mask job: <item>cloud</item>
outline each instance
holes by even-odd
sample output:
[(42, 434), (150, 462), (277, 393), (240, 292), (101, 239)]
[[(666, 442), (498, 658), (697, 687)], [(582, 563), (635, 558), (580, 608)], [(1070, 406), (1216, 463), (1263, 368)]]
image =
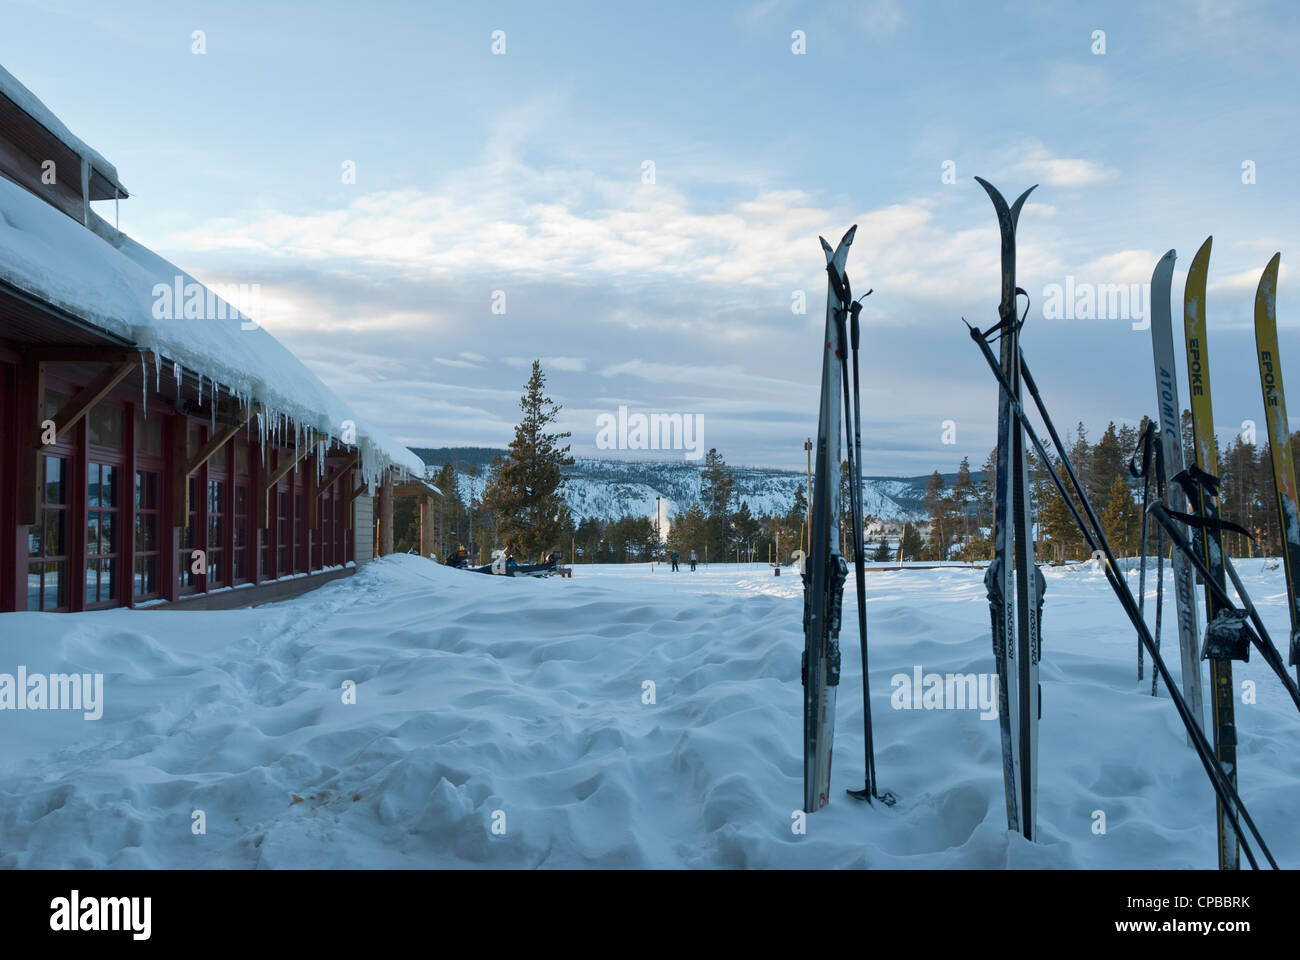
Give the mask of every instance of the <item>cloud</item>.
[(1017, 151), (1024, 156), (1012, 167), (1013, 171), (1045, 184), (1063, 187), (1082, 187), (1110, 181), (1118, 177), (1117, 171), (1093, 160), (1053, 156), (1042, 144), (1031, 142)]

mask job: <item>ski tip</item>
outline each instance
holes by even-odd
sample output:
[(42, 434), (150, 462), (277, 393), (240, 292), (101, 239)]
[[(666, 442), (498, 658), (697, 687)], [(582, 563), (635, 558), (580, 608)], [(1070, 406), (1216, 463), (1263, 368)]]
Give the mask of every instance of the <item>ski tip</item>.
[(841, 242), (841, 244), (848, 245), (852, 243), (856, 233), (857, 225), (853, 224), (844, 235)]
[(1000, 192), (990, 182), (979, 176), (975, 176), (974, 178), (994, 201), (995, 205), (1000, 201), (1005, 205), (1005, 201)]
[(1204, 241), (1193, 258), (1193, 262), (1202, 259), (1208, 259), (1212, 246), (1213, 236), (1209, 235)]
[(1276, 252), (1263, 270), (1257, 289), (1256, 301), (1258, 323), (1261, 316), (1260, 309), (1264, 310), (1263, 316), (1275, 319), (1274, 309), (1277, 278), (1280, 265), (1280, 252)]

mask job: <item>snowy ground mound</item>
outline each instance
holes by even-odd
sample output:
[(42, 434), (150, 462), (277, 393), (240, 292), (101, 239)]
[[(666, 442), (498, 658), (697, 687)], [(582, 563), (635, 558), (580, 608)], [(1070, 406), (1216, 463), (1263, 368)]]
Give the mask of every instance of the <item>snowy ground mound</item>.
[[(1169, 701), (1136, 681), (1136, 640), (1095, 566), (1047, 571), (1040, 797), (1041, 842), (1035, 846), (1006, 831), (997, 722), (974, 709), (892, 709), (891, 677), (992, 671), (988, 609), (978, 569), (874, 570), (867, 579), (873, 698), (879, 779), (901, 798), (894, 809), (858, 805), (841, 791), (862, 785), (862, 716), (857, 638), (846, 633), (831, 805), (809, 818), (806, 837), (790, 830), (801, 796), (800, 579), (735, 565), (674, 574), (662, 567), (580, 567), (572, 580), (505, 579), (452, 571), (415, 557), (396, 555), (296, 600), (245, 611), (125, 611), (72, 615), (8, 614), (0, 617), (4, 673), (101, 672), (106, 686), (102, 720), (68, 712), (0, 710), (0, 866), (9, 867), (1042, 867), (1214, 867), (1213, 795)], [(1300, 717), (1256, 654), (1235, 676), (1257, 684), (1256, 703), (1238, 704), (1242, 795), (1283, 867), (1300, 867), (1294, 798), (1300, 782)], [(1242, 562), (1243, 575), (1275, 636), (1287, 636), (1282, 573), (1274, 564)], [(1167, 606), (1164, 648), (1177, 671), (1176, 632)], [(856, 623), (851, 587), (845, 597), (845, 624)], [(356, 683), (356, 704), (343, 703), (345, 681)], [(196, 809), (206, 816), (206, 834), (192, 832)], [(1098, 810), (1105, 814), (1106, 834), (1093, 833)], [(654, 704), (642, 702), (647, 681), (655, 686)]]

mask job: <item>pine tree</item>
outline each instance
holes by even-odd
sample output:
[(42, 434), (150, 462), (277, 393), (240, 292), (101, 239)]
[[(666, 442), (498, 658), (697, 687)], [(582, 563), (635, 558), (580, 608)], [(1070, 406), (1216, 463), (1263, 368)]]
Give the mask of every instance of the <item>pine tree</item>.
[(952, 489), (952, 495), (959, 525), (961, 539), (964, 544), (968, 543), (971, 537), (970, 513), (977, 496), (975, 483), (972, 479), (968, 457), (962, 457)]
[(735, 477), (716, 448), (711, 448), (705, 456), (701, 487), (701, 502), (707, 518), (709, 529), (709, 553), (713, 560), (724, 560), (730, 553), (730, 511), (735, 492)]
[(520, 405), (523, 416), (503, 462), (494, 474), (484, 495), (484, 504), (495, 513), (497, 539), (504, 547), (522, 557), (541, 557), (560, 546), (571, 523), (570, 512), (561, 494), (565, 479), (562, 468), (573, 465), (569, 444), (560, 446), (560, 441), (571, 436), (569, 432), (550, 432), (547, 428), (557, 420), (561, 407), (544, 394), (546, 379), (539, 361), (535, 360)]
[(892, 559), (891, 551), (885, 538), (882, 536), (880, 541), (876, 548), (870, 555), (870, 559), (875, 562), (886, 562)]
[(910, 561), (922, 559), (924, 546), (918, 530), (914, 523), (905, 523), (900, 541), (900, 553), (903, 560)]
[(1137, 552), (1134, 548), (1139, 538), (1138, 523), (1139, 509), (1133, 498), (1130, 486), (1122, 475), (1116, 475), (1107, 494), (1108, 503), (1100, 518), (1103, 531), (1113, 550), (1120, 557), (1125, 557)]
[(933, 560), (946, 561), (951, 532), (946, 528), (951, 502), (945, 495), (945, 482), (941, 474), (936, 470), (932, 474), (926, 486), (923, 497), (923, 503), (930, 519), (930, 530), (925, 549), (926, 557)]

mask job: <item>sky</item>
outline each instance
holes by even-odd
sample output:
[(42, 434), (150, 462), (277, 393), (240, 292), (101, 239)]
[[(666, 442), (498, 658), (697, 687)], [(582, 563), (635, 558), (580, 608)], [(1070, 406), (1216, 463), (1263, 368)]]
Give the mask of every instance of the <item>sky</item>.
[[(1031, 294), (1021, 345), (1059, 426), (1085, 422), (1091, 434), (1157, 412), (1149, 331), (1134, 307), (1161, 254), (1175, 247), (1175, 341), (1180, 345), (1183, 272), (1204, 238), (1214, 234), (1207, 309), (1216, 426), (1222, 441), (1263, 417), (1253, 339), (1254, 288), (1269, 257), (1283, 251), (1278, 306), (1283, 371), (1300, 384), (1300, 306), (1288, 257), (1298, 233), (1297, 5), (1237, 2), (1133, 3), (800, 2), (607, 4), (121, 0), (5, 0), (0, 62), (117, 168), (132, 197), (120, 203), (120, 228), (208, 283), (257, 285), (258, 319), (364, 416), (410, 446), (506, 445), (532, 359), (539, 357), (577, 455), (637, 456), (598, 445), (602, 415), (683, 414), (731, 464), (800, 468), (805, 437), (815, 436), (826, 282), (819, 234), (833, 242), (857, 223), (847, 271), (856, 291), (875, 290), (863, 309), (863, 471), (869, 475), (915, 475), (983, 462), (996, 440), (996, 383), (961, 321), (995, 323), (1000, 280), (997, 220), (976, 174), (1013, 196), (1038, 183), (1020, 219), (1018, 280)], [(1064, 290), (1083, 296), (1101, 289), (1104, 311), (1052, 309)], [(1127, 309), (1104, 292), (1137, 284), (1139, 295)]]

